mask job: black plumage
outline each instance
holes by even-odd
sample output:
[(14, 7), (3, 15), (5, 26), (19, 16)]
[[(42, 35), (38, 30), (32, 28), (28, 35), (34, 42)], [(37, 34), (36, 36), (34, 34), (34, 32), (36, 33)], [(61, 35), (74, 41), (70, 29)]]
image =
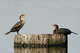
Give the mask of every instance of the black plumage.
[(5, 33), (7, 35), (12, 32), (17, 32), (18, 35), (20, 30), (24, 25), (24, 16), (26, 15), (22, 14), (21, 14), (19, 18), (19, 21), (13, 26), (9, 32)]
[(77, 33), (73, 32), (70, 30), (66, 28), (58, 28), (60, 27), (56, 24), (52, 25), (56, 28), (53, 30), (54, 35), (56, 33), (57, 34), (61, 34), (68, 35), (72, 33), (77, 34), (75, 35), (79, 35)]

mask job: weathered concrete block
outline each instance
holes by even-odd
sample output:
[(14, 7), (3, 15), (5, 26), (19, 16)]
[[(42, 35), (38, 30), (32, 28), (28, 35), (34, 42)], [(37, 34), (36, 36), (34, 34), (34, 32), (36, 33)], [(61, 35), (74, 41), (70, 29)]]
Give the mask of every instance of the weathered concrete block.
[(14, 46), (17, 45), (51, 45), (60, 44), (64, 44), (65, 42), (65, 35), (61, 34), (23, 34), (21, 35), (16, 35), (14, 39), (14, 44), (15, 42)]

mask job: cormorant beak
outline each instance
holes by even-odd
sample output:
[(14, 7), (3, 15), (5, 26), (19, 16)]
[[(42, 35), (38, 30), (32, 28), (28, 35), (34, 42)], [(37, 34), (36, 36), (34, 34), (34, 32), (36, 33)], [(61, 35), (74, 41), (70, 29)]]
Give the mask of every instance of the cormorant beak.
[(54, 30), (55, 28), (55, 27), (52, 23), (51, 25)]

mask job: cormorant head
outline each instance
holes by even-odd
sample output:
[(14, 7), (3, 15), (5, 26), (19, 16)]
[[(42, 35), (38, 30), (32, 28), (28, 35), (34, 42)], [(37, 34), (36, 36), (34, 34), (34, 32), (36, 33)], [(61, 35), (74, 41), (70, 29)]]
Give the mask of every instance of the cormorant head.
[(55, 29), (59, 29), (59, 28), (58, 24), (53, 24), (55, 25), (51, 25), (55, 27)]
[(21, 14), (19, 18), (21, 20), (19, 21), (24, 21), (24, 17), (27, 16), (25, 14)]

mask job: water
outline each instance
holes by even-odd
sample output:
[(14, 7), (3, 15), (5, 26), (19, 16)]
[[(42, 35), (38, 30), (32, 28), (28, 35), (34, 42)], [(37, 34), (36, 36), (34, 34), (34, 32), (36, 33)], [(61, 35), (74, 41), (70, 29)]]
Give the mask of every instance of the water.
[(54, 48), (14, 48), (14, 53), (66, 53), (66, 48), (56, 47)]

